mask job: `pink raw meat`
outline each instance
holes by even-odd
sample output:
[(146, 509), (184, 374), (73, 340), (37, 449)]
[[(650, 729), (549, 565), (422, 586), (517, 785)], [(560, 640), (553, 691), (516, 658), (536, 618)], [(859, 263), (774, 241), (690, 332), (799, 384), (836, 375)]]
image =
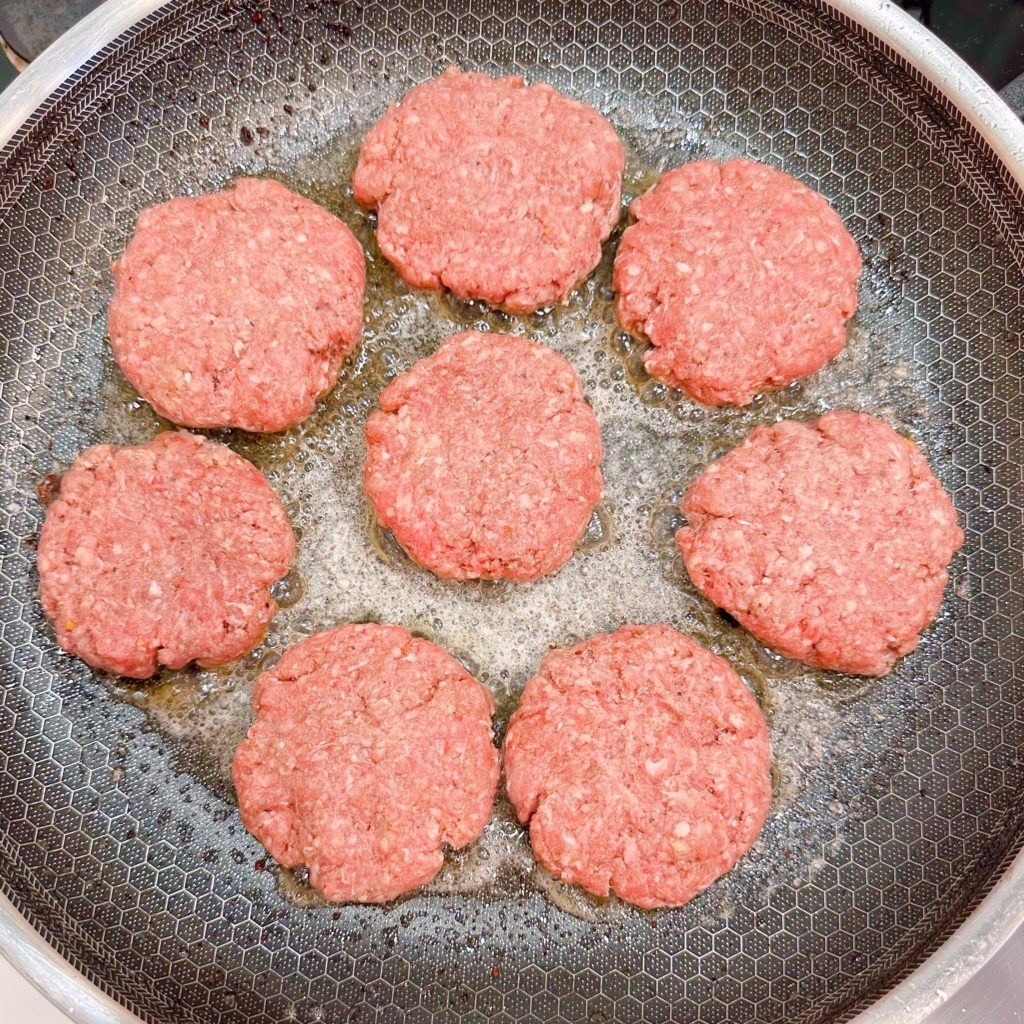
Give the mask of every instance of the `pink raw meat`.
[(521, 821), (529, 826), (535, 856), (555, 876), (603, 897), (611, 893), (644, 908), (682, 905), (730, 869), (755, 841), (769, 809), (771, 752), (766, 723), (757, 702), (727, 662), (666, 625), (628, 626), (545, 656), (538, 675), (529, 681), (507, 731), (504, 746), (507, 791)]
[(576, 371), (559, 353), (526, 338), (469, 331), (447, 339), (437, 351), (388, 384), (366, 426), (367, 450), (363, 481), (378, 518), (416, 562), (444, 577), (529, 580), (554, 571), (569, 558), (602, 494), (602, 443), (595, 415), (585, 400)]
[(759, 428), (735, 450), (710, 465), (685, 493), (680, 508), (690, 524), (676, 534), (690, 577), (704, 594), (770, 647), (815, 667), (875, 676), (887, 674), (898, 657), (915, 649), (920, 634), (938, 612), (947, 580), (947, 566), (964, 539), (952, 504), (919, 448), (876, 417), (852, 412), (834, 412), (809, 423), (786, 421)]
[(371, 129), (364, 141), (352, 181), (358, 202), (378, 210), (377, 240), (384, 255), (410, 284), (427, 288), (446, 288), (462, 298), (478, 299), (520, 314), (561, 300), (598, 265), (602, 246), (619, 217), (624, 151), (611, 124), (593, 108), (565, 97), (543, 83), (527, 86), (520, 77), (492, 78), (451, 68), (437, 78), (414, 88)]
[(340, 627), (316, 635), (292, 647), (273, 669), (258, 678), (252, 702), (258, 717), (235, 755), (234, 776), (243, 823), (284, 867), (308, 866), (311, 884), (331, 901), (385, 902), (432, 879), (443, 863), (443, 845), (461, 849), (478, 836), (489, 818), (500, 772), (491, 732), (492, 699), (488, 691), (440, 648), (394, 625), (359, 624)]
[(822, 196), (780, 171), (743, 159), (720, 164), (704, 160), (671, 170), (630, 206), (631, 226), (624, 232), (615, 261), (614, 278), (619, 319), (624, 328), (652, 343), (644, 358), (648, 372), (704, 403), (746, 405), (761, 391), (778, 388), (817, 370), (842, 349), (846, 340), (845, 323), (855, 310), (861, 261), (858, 250), (842, 221)]
[(194, 660), (207, 667), (237, 659), (257, 645), (277, 608), (268, 588), (287, 572), (294, 553), (294, 537), (283, 507), (264, 476), (253, 465), (224, 446), (187, 433), (165, 431), (144, 445), (122, 448), (104, 444), (85, 450), (62, 479), (59, 496), (49, 508), (39, 541), (37, 556), (43, 609), (55, 625), (59, 646), (98, 668), (136, 678), (151, 677), (161, 666), (179, 668)]
[(113, 353), (128, 379), (160, 415), (187, 427), (233, 427), (262, 432), (283, 430), (309, 417), (318, 399), (333, 387), (343, 361), (359, 341), (365, 274), (362, 249), (346, 225), (322, 208), (272, 180), (242, 178), (229, 190), (196, 198), (178, 198), (144, 210), (122, 259), (115, 264), (115, 289), (108, 319)]

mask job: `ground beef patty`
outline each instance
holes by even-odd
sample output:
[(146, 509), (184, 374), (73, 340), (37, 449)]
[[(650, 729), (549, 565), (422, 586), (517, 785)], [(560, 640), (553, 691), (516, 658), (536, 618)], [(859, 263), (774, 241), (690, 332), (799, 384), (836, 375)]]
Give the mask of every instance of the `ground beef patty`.
[(178, 198), (144, 210), (125, 253), (115, 265), (115, 289), (109, 316), (109, 332), (115, 357), (131, 383), (159, 414), (182, 425), (207, 428), (236, 427), (253, 431), (278, 431), (299, 423), (311, 413), (318, 399), (334, 385), (342, 362), (359, 341), (365, 272), (361, 247), (347, 227), (327, 211), (271, 180), (242, 178), (229, 190), (197, 198)]
[(219, 665), (244, 655), (258, 643), (277, 608), (267, 589), (287, 572), (294, 552), (294, 537), (283, 507), (264, 476), (253, 465), (224, 446), (187, 433), (168, 432), (136, 447), (95, 446), (82, 453), (62, 479), (59, 497), (49, 507), (38, 545), (38, 563), (43, 609), (55, 625), (59, 645), (98, 669), (144, 679), (163, 667), (179, 668), (194, 660), (205, 666)]
[(480, 834), (490, 815), (500, 770), (491, 735), (492, 700), (489, 692), (443, 650), (395, 625), (346, 625), (316, 635), (291, 648), (273, 669), (258, 678), (253, 699), (257, 719), (235, 755), (234, 776), (243, 823), (284, 867), (308, 866), (312, 885), (332, 901), (385, 902), (430, 880), (443, 864), (442, 846), (464, 847)]
[(680, 906), (733, 866), (753, 843), (765, 819), (771, 798), (770, 769), (771, 753), (765, 720), (755, 699), (726, 661), (666, 625), (628, 626), (545, 656), (538, 675), (529, 681), (508, 729), (504, 745), (507, 791), (521, 821), (528, 824), (535, 856), (554, 875), (604, 897), (611, 891), (640, 907)]
[(614, 278), (619, 320), (625, 329), (649, 340), (652, 346), (643, 356), (648, 372), (706, 404), (748, 404), (758, 392), (781, 387), (818, 369), (841, 350), (845, 342), (845, 322), (856, 310), (860, 257), (856, 244), (824, 198), (785, 173), (749, 161), (735, 159), (723, 165), (703, 160), (670, 171), (629, 207), (633, 224), (625, 230), (615, 261)]
[(416, 562), (443, 577), (528, 580), (556, 570), (570, 557), (602, 493), (601, 438), (595, 415), (585, 400), (576, 371), (559, 353), (526, 338), (468, 331), (445, 340), (437, 352), (394, 380), (381, 394), (379, 407), (366, 424), (367, 453), (363, 482), (378, 518)]
[(697, 587), (762, 641), (786, 655), (816, 667), (875, 676), (887, 674), (898, 657), (916, 648), (919, 634), (937, 614), (947, 580), (947, 565), (964, 540), (954, 508), (918, 447), (875, 418), (861, 413), (835, 412), (809, 423), (787, 421), (757, 429), (744, 443), (706, 469), (685, 494), (680, 507), (690, 524), (676, 534), (689, 573)]
[(611, 124), (593, 108), (566, 98), (545, 84), (526, 86), (519, 76), (496, 79), (451, 68), (436, 79), (411, 90), (398, 107), (393, 106), (365, 137), (353, 180), (355, 198), (378, 211), (377, 239), (383, 253), (407, 281), (419, 287), (447, 288), (462, 298), (479, 299), (516, 313), (527, 312), (563, 299), (599, 262), (602, 244), (619, 218), (624, 152)]

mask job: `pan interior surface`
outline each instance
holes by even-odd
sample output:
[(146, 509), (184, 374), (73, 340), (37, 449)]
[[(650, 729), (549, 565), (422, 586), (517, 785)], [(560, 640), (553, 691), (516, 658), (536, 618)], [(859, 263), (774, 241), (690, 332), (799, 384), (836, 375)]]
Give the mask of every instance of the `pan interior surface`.
[[(278, 2), (209, 4), (171, 3), (81, 68), (0, 154), (2, 570), (0, 574), (0, 887), (64, 957), (144, 1020), (158, 1024), (270, 1024), (370, 1020), (810, 1022), (845, 1020), (916, 966), (987, 893), (1024, 838), (1024, 671), (1021, 294), (1024, 241), (1020, 195), (992, 154), (946, 102), (857, 28), (806, 1), (540, 4)], [(546, 649), (632, 621), (667, 621), (729, 657), (757, 692), (770, 721), (777, 768), (774, 808), (758, 844), (733, 872), (683, 909), (649, 914), (566, 890), (534, 866), (527, 841), (503, 801), (479, 843), (455, 856), (427, 889), (385, 908), (325, 905), (298, 874), (278, 870), (238, 822), (227, 766), (248, 722), (253, 679), (296, 639), (339, 621), (396, 621), (452, 650), (496, 693), (499, 730)], [(343, 217), (367, 248), (369, 281), (363, 342), (331, 395), (304, 426), (266, 439), (234, 432), (215, 435), (258, 464), (284, 498), (301, 543), (295, 571), (278, 589), (282, 609), (263, 645), (242, 663), (219, 672), (170, 672), (148, 685), (100, 677), (59, 651), (37, 600), (33, 548), (44, 514), (38, 487), (91, 442), (141, 442), (165, 427), (119, 376), (104, 335), (112, 267), (145, 204), (220, 187), (239, 174), (273, 175)], [(616, 331), (609, 285), (614, 236), (595, 275), (564, 307), (519, 319), (403, 286), (374, 245), (372, 217), (353, 204), (349, 184), (360, 137), (393, 99), (450, 64), (545, 81), (600, 108), (627, 145), (626, 199), (636, 196), (663, 170), (689, 160), (743, 155), (778, 166), (824, 192), (844, 218), (865, 258), (859, 308), (845, 353), (818, 374), (744, 410), (703, 409), (644, 376), (636, 347)], [(817, 673), (770, 654), (699, 599), (672, 545), (677, 496), (703, 466), (763, 422), (846, 407), (879, 414), (922, 445), (960, 512), (968, 541), (952, 567), (943, 615), (890, 677), (877, 681)], [(579, 551), (558, 575), (528, 586), (449, 584), (419, 570), (372, 527), (360, 488), (363, 422), (385, 382), (454, 332), (469, 327), (531, 335), (562, 351), (579, 370), (605, 437), (607, 495)]]

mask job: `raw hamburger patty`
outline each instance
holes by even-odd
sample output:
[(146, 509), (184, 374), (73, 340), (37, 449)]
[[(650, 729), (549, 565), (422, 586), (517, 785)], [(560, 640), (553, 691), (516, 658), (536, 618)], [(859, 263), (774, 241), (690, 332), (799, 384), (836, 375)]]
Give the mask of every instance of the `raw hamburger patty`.
[(446, 339), (437, 352), (391, 382), (380, 396), (380, 409), (370, 416), (365, 429), (368, 448), (363, 481), (377, 517), (416, 562), (443, 577), (528, 580), (557, 570), (570, 556), (602, 494), (602, 445), (596, 417), (585, 400), (576, 371), (558, 352), (525, 338), (469, 331)]
[(820, 368), (845, 346), (845, 321), (856, 311), (860, 256), (855, 243), (825, 198), (784, 173), (750, 161), (734, 160), (723, 165), (703, 160), (670, 171), (629, 207), (633, 223), (623, 234), (613, 269), (618, 315), (623, 328), (650, 341), (652, 346), (643, 357), (649, 373), (706, 404), (747, 404), (760, 392), (785, 385)]
[(356, 200), (378, 211), (377, 239), (383, 253), (409, 283), (420, 287), (447, 288), (462, 298), (480, 299), (513, 312), (527, 312), (563, 299), (599, 262), (602, 244), (619, 218), (624, 152), (611, 124), (593, 108), (566, 98), (545, 84), (526, 86), (519, 76), (496, 79), (451, 68), (438, 78), (410, 90), (399, 107), (392, 106), (365, 138), (353, 179)]
[(258, 678), (253, 699), (257, 719), (235, 755), (234, 775), (243, 823), (284, 867), (308, 866), (312, 885), (332, 901), (385, 902), (432, 879), (443, 863), (442, 845), (463, 848), (480, 834), (490, 815), (500, 770), (491, 735), (492, 700), (488, 691), (443, 650), (395, 625), (347, 625), (315, 635), (290, 649), (273, 669)]
[(535, 856), (554, 875), (604, 897), (611, 890), (627, 901), (646, 908), (682, 905), (730, 869), (753, 843), (765, 820), (771, 798), (770, 771), (771, 753), (766, 724), (758, 704), (728, 663), (671, 627), (630, 625), (545, 656), (538, 675), (528, 683), (504, 741), (507, 791), (521, 821), (528, 824)]
[(59, 646), (97, 668), (136, 678), (148, 678), (162, 666), (179, 668), (194, 660), (205, 666), (219, 665), (244, 655), (258, 643), (277, 608), (267, 588), (287, 572), (294, 552), (294, 537), (283, 507), (264, 476), (254, 466), (224, 446), (187, 433), (167, 432), (140, 446), (121, 448), (103, 444), (85, 450), (63, 477), (58, 498), (49, 508), (39, 541), (37, 556), (43, 609), (55, 625)]
[(690, 524), (676, 534), (689, 573), (697, 587), (762, 641), (786, 655), (816, 667), (875, 676), (887, 674), (897, 658), (916, 648), (919, 634), (937, 614), (947, 580), (947, 565), (964, 540), (954, 508), (918, 447), (869, 415), (836, 411), (810, 423), (787, 421), (757, 429), (744, 443), (706, 469), (682, 498), (681, 509)]
[(236, 427), (253, 431), (278, 431), (299, 423), (311, 413), (318, 399), (333, 387), (343, 361), (357, 343), (360, 334), (365, 273), (362, 249), (348, 228), (331, 214), (272, 180), (243, 178), (231, 189), (198, 198), (178, 198), (143, 211), (123, 258), (114, 265), (115, 289), (109, 316), (109, 332), (115, 357), (131, 383), (159, 414), (182, 425), (207, 428)]

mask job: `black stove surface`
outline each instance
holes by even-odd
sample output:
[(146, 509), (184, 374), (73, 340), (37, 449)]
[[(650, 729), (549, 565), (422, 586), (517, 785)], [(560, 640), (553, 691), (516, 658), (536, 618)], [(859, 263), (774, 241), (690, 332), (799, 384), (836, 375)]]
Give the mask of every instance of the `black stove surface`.
[(1024, 0), (926, 0), (920, 3), (902, 5), (926, 24), (998, 90), (1024, 72)]

